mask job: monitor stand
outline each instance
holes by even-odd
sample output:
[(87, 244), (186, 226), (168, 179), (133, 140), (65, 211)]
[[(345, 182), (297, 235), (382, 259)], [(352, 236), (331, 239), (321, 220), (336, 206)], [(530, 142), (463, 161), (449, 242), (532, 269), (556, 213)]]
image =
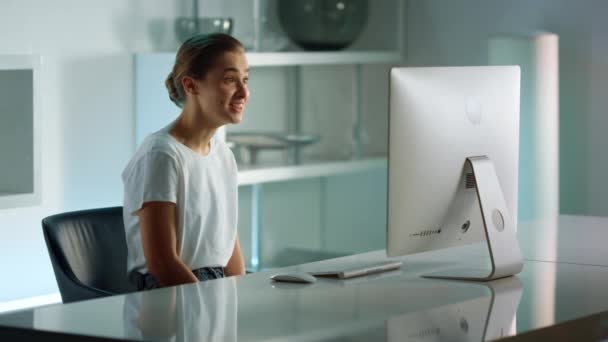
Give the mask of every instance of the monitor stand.
[(524, 265), (515, 230), (516, 225), (509, 213), (492, 161), (486, 156), (468, 157), (466, 162), (473, 172), (478, 201), (487, 244), (491, 261), (491, 270), (471, 268), (463, 268), (451, 269), (423, 276), (429, 278), (451, 279), (475, 281), (487, 281), (514, 275), (520, 272)]

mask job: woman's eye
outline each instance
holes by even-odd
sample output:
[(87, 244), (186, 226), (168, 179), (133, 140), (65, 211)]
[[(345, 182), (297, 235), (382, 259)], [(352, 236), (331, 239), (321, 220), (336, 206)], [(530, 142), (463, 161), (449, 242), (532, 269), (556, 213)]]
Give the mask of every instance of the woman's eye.
[(243, 82), (246, 84), (248, 84), (249, 78), (247, 77), (243, 79)]

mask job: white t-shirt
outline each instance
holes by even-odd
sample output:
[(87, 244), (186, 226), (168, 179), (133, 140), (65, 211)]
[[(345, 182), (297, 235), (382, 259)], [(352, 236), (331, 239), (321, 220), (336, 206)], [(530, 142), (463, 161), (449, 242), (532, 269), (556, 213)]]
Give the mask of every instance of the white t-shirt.
[(124, 188), (123, 214), (128, 251), (127, 266), (128, 272), (137, 271), (141, 273), (147, 273), (140, 232), (140, 224), (137, 212), (145, 202), (160, 201), (176, 203), (177, 213), (177, 234), (178, 254), (184, 263), (192, 269), (207, 267), (226, 266), (234, 248), (237, 220), (237, 166), (232, 152), (222, 140), (212, 137), (209, 155), (202, 156), (176, 140), (169, 133), (175, 121), (144, 140), (122, 173)]

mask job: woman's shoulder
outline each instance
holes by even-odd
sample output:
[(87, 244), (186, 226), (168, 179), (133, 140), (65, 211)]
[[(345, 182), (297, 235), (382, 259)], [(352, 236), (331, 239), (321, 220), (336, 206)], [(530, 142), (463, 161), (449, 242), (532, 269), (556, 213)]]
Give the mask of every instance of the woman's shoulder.
[(174, 123), (174, 121), (168, 125), (155, 132), (152, 133), (146, 136), (135, 153), (140, 155), (153, 152), (158, 152), (165, 153), (171, 155), (176, 155), (178, 152), (178, 148), (175, 139), (170, 136), (170, 129)]
[(146, 137), (140, 144), (131, 158), (126, 167), (127, 170), (136, 167), (145, 156), (152, 154), (161, 154), (177, 160), (178, 158), (178, 152), (172, 139), (168, 135), (157, 132)]
[(154, 152), (166, 153), (171, 155), (175, 155), (178, 151), (178, 149), (175, 140), (166, 132), (160, 131), (149, 135), (145, 138), (140, 147), (141, 152), (145, 153)]
[[(146, 164), (141, 162), (145, 160), (156, 160), (165, 162), (168, 160), (172, 160), (178, 164), (181, 159), (179, 156), (179, 152), (174, 140), (169, 134), (166, 129), (162, 129), (147, 136), (139, 145), (124, 169), (122, 175), (123, 179), (127, 179), (128, 175), (136, 173)], [(154, 158), (146, 158), (146, 156), (152, 157)]]

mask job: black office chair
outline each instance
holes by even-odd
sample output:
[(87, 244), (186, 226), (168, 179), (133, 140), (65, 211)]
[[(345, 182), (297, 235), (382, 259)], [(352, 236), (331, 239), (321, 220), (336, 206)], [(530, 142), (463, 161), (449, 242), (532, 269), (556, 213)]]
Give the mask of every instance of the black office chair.
[(63, 302), (65, 303), (137, 291), (135, 287), (129, 282), (126, 271), (127, 250), (122, 213), (122, 207), (112, 207), (63, 213), (47, 217), (42, 220), (43, 232), (55, 275)]

